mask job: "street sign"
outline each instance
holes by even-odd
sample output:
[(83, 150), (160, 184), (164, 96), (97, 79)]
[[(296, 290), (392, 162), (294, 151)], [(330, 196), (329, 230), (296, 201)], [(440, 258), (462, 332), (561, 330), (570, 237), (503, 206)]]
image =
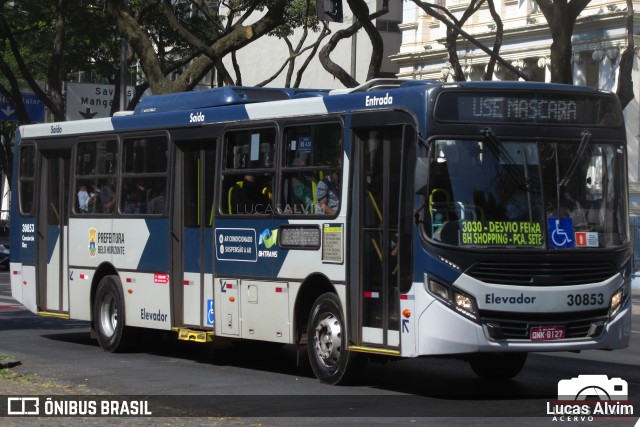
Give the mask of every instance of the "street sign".
[[(41, 100), (33, 93), (21, 93), (24, 105), (31, 123), (43, 123), (45, 120), (45, 107)], [(0, 121), (20, 121), (16, 113), (16, 108), (14, 104), (9, 103), (7, 99), (3, 97), (0, 97)]]
[[(66, 120), (79, 120), (97, 118), (106, 118), (110, 117), (111, 109), (116, 89), (115, 85), (86, 84), (82, 83), (67, 83), (67, 99)], [(135, 91), (134, 86), (127, 86), (127, 94), (128, 102), (132, 98)]]

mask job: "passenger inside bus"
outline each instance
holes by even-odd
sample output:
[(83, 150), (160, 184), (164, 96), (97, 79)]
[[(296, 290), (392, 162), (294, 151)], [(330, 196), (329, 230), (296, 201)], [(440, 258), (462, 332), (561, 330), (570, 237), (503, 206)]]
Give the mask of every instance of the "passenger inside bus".
[(124, 206), (124, 213), (129, 214), (139, 214), (146, 213), (146, 202), (147, 192), (143, 182), (140, 182), (128, 190), (125, 201)]
[[(301, 172), (291, 176), (291, 190), (293, 194), (294, 210), (296, 212), (300, 211), (304, 213), (314, 213), (314, 206), (315, 204), (313, 194), (313, 181), (309, 179), (305, 173)], [(299, 153), (293, 161), (292, 166), (308, 166), (308, 157), (306, 153)]]
[(86, 186), (81, 184), (77, 195), (78, 199), (78, 205), (79, 213), (89, 213), (93, 208), (95, 201), (95, 192), (89, 193)]
[(107, 182), (103, 183), (97, 191), (98, 191), (100, 199), (100, 206), (103, 213), (109, 213), (113, 212), (116, 202), (116, 197), (115, 180), (111, 179)]
[(323, 179), (319, 182), (316, 191), (316, 195), (318, 202), (318, 213), (322, 214), (335, 215), (339, 208), (340, 198), (340, 175), (338, 169), (335, 169)]
[(241, 214), (257, 214), (266, 213), (269, 209), (271, 200), (271, 191), (267, 186), (260, 182), (261, 180), (252, 174), (245, 174), (242, 181), (236, 182), (230, 189), (229, 193), (230, 213)]
[(149, 200), (147, 206), (148, 213), (153, 214), (157, 214), (164, 213), (165, 209), (165, 189), (163, 183), (157, 183), (149, 194), (150, 199)]

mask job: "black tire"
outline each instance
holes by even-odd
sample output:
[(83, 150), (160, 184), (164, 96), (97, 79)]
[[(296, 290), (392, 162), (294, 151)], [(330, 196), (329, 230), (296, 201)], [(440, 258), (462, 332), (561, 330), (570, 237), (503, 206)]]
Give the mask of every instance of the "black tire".
[(528, 353), (480, 353), (470, 358), (469, 361), (472, 369), (480, 378), (488, 380), (506, 380), (511, 379), (518, 375), (524, 367)]
[(333, 385), (350, 383), (357, 379), (366, 366), (366, 359), (361, 355), (348, 351), (346, 339), (344, 318), (338, 297), (332, 293), (325, 293), (316, 300), (310, 313), (308, 331), (308, 343), (307, 348), (310, 364), (316, 377), (322, 382)]
[(110, 275), (102, 278), (98, 285), (93, 304), (93, 316), (94, 326), (99, 344), (106, 352), (121, 352), (130, 350), (133, 346), (136, 334), (134, 329), (125, 326), (125, 319), (124, 298), (120, 281), (118, 277), (114, 275)]

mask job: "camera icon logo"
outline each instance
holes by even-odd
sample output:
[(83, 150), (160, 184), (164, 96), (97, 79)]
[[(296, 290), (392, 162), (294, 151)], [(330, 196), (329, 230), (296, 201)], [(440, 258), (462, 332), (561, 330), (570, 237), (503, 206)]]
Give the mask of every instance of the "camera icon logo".
[(628, 398), (628, 382), (620, 378), (613, 378), (609, 379), (607, 375), (580, 375), (576, 378), (560, 380), (558, 383), (558, 400), (563, 401), (604, 401), (619, 400), (626, 401)]

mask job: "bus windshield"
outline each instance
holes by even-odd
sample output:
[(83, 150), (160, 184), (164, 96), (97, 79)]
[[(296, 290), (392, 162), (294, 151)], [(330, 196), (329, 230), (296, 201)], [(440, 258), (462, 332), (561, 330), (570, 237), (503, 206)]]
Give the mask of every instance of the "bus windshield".
[(582, 141), (536, 141), (499, 139), (486, 131), (481, 138), (473, 139), (434, 139), (431, 144), (429, 185), (425, 201), (424, 232), (429, 239), (448, 245), (464, 247), (580, 249), (616, 247), (627, 243), (628, 239), (625, 223), (626, 212), (623, 151), (623, 143), (592, 143), (589, 132), (583, 132)]

